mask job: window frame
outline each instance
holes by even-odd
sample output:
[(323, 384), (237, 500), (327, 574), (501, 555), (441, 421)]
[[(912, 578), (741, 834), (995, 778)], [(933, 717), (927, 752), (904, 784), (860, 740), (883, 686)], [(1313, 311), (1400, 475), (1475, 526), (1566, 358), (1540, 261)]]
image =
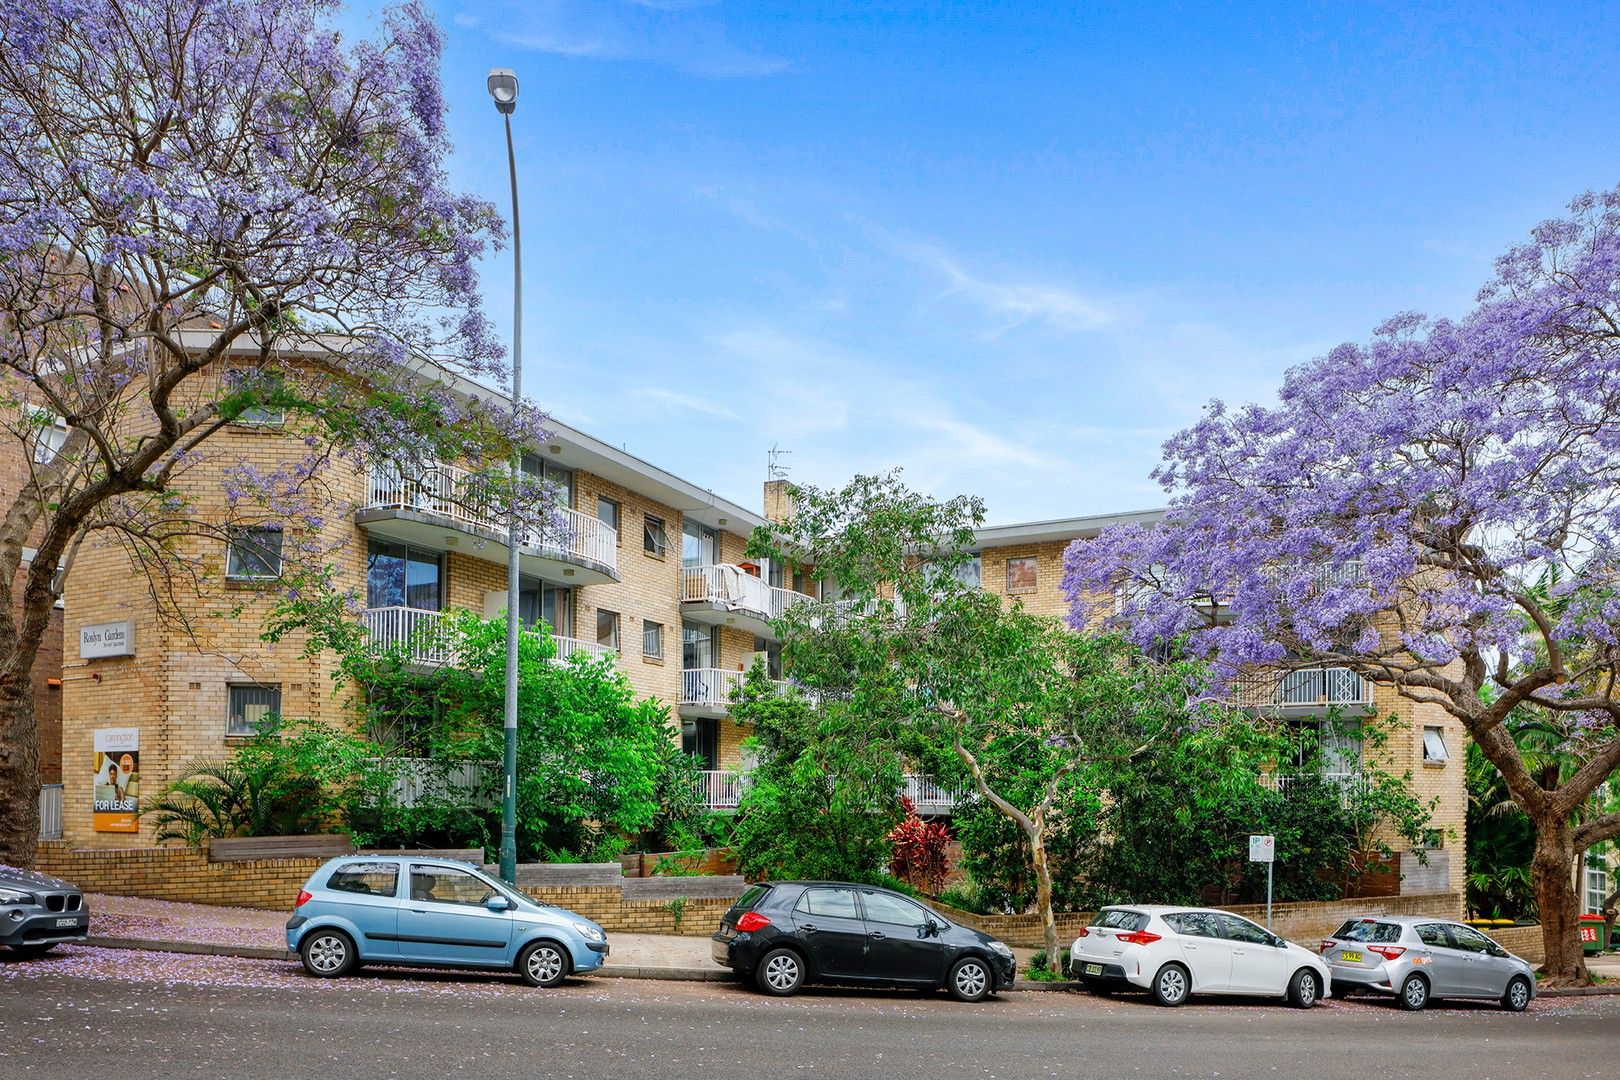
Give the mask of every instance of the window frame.
[[(488, 900), (495, 896), (506, 896), (504, 889), (496, 887), (492, 881), (468, 867), (455, 867), (432, 864), (411, 863), (409, 870), (410, 883), (407, 898), (419, 903), (437, 903), (469, 908), (484, 908)], [(471, 901), (435, 896), (415, 900), (415, 879), (420, 871), (431, 876), (463, 876), (483, 886), (486, 891), (482, 899)]]
[[(246, 582), (258, 582), (275, 581), (282, 577), (285, 567), (282, 539), (284, 535), (284, 527), (278, 523), (273, 525), (227, 526), (227, 546), (225, 576), (227, 581)], [(276, 543), (273, 551), (274, 561), (274, 571), (267, 574), (251, 574), (233, 570), (241, 543), (260, 533), (275, 535)], [(269, 548), (261, 547), (260, 551), (269, 552)]]
[[(616, 653), (621, 653), (621, 613), (610, 609), (602, 608), (596, 608), (596, 621), (595, 640), (597, 644), (611, 649)], [(611, 634), (611, 641), (604, 641), (602, 637), (602, 620), (604, 616), (610, 616)]]
[[(598, 494), (597, 499), (597, 520), (615, 531), (616, 545), (622, 545), (623, 539), (622, 523), (623, 519), (623, 510), (620, 501)], [(610, 523), (603, 515), (603, 507), (612, 507), (612, 520)]]
[[(282, 714), (283, 695), (282, 683), (248, 682), (226, 682), (226, 702), (225, 733), (227, 738), (249, 738), (259, 733), (259, 725), (262, 721), (246, 721), (245, 716), (246, 708), (239, 710), (234, 707), (236, 703), (233, 699), (238, 691), (263, 691), (274, 695), (274, 706), (267, 709), (264, 716), (280, 718)], [(233, 723), (238, 714), (244, 717), (240, 728)], [(244, 707), (257, 702), (243, 702)]]
[[(1038, 592), (1039, 570), (1039, 559), (1034, 556), (1020, 556), (1006, 558), (1004, 570), (1006, 595), (1026, 595)], [(1021, 567), (1029, 566), (1029, 583), (1025, 585), (1014, 585), (1014, 568), (1015, 564)]]
[[(1439, 725), (1424, 725), (1422, 738), (1423, 744), (1423, 759), (1426, 764), (1443, 764), (1451, 760), (1450, 752), (1444, 738), (1444, 728)], [(1437, 743), (1439, 752), (1435, 753), (1434, 748)], [(1431, 735), (1434, 740), (1431, 744)]]
[[(664, 624), (643, 619), (642, 634), (642, 654), (644, 659), (664, 660), (663, 639)], [(649, 634), (651, 634), (655, 646), (651, 652), (648, 648)]]
[[(253, 406), (231, 421), (232, 425), (256, 428), (280, 428), (286, 425), (286, 409), (273, 409), (262, 406)], [(285, 382), (284, 376), (278, 372), (271, 372), (264, 369), (242, 368), (227, 368), (224, 378), (224, 389), (227, 395), (237, 392), (239, 383), (256, 378), (263, 378), (275, 382)]]
[(643, 513), (643, 549), (645, 554), (651, 557), (662, 559), (667, 557), (668, 545), (667, 525), (662, 517), (648, 513)]

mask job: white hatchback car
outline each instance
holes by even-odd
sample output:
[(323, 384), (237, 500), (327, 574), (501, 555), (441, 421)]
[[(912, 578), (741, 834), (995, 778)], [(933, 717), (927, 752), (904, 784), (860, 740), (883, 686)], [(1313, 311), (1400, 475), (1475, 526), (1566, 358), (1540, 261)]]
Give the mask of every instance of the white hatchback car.
[(1136, 905), (1102, 908), (1089, 928), (1081, 930), (1071, 949), (1070, 972), (1089, 989), (1100, 994), (1129, 985), (1148, 990), (1161, 1005), (1180, 1006), (1193, 992), (1283, 997), (1298, 1007), (1308, 1008), (1331, 993), (1331, 972), (1319, 955), (1287, 941), (1245, 918), (1219, 910), (1152, 905)]

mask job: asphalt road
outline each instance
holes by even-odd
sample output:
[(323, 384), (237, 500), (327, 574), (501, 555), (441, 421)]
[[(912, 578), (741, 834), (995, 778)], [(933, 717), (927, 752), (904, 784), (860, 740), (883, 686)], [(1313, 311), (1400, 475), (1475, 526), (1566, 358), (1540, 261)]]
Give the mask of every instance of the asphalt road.
[(1176, 1010), (1159, 1009), (1138, 998), (1107, 1000), (1069, 993), (1017, 992), (975, 1007), (908, 992), (811, 990), (789, 1000), (768, 999), (733, 985), (584, 979), (551, 991), (529, 990), (511, 978), (374, 970), (337, 982), (314, 981), (289, 964), (78, 948), (41, 961), (0, 958), (0, 1077), (211, 1077), (356, 1080), (464, 1075), (561, 1078), (830, 1076), (845, 1077), (1250, 1077), (1459, 1078), (1612, 1077), (1620, 1067), (1620, 998), (1542, 999), (1520, 1016), (1483, 1006), (1440, 1007), (1415, 1016), (1381, 1003), (1329, 1002), (1307, 1012), (1259, 1002), (1193, 1003)]

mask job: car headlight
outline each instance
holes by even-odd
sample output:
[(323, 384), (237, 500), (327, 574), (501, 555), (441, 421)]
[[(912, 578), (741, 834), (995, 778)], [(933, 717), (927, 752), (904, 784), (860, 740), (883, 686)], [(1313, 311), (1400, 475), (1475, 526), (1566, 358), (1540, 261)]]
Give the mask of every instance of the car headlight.
[(990, 942), (990, 948), (997, 953), (1005, 957), (1010, 959), (1014, 957), (1013, 949), (1000, 941)]
[(601, 929), (594, 924), (583, 922), (574, 922), (573, 927), (588, 941), (600, 942), (605, 940), (605, 935)]
[(36, 900), (32, 894), (19, 890), (0, 887), (0, 903), (33, 904)]

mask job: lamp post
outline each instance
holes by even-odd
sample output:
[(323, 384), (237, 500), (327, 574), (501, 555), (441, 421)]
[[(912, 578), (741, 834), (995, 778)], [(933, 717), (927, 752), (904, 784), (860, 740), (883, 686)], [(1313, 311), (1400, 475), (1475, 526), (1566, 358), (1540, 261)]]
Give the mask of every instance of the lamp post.
[[(508, 508), (508, 548), (503, 796), (500, 854), (500, 875), (509, 884), (516, 884), (516, 780), (518, 661), (520, 625), (519, 597), (520, 593), (519, 553), (522, 529), (516, 498)], [(512, 69), (498, 68), (489, 70), (487, 88), (504, 120), (512, 202), (512, 241), (514, 272), (514, 314), (512, 368), (512, 400), (515, 411), (521, 403), (522, 277), (517, 178), (510, 117), (515, 108), (519, 85)], [(514, 495), (521, 479), (522, 447), (515, 445), (511, 464)]]

